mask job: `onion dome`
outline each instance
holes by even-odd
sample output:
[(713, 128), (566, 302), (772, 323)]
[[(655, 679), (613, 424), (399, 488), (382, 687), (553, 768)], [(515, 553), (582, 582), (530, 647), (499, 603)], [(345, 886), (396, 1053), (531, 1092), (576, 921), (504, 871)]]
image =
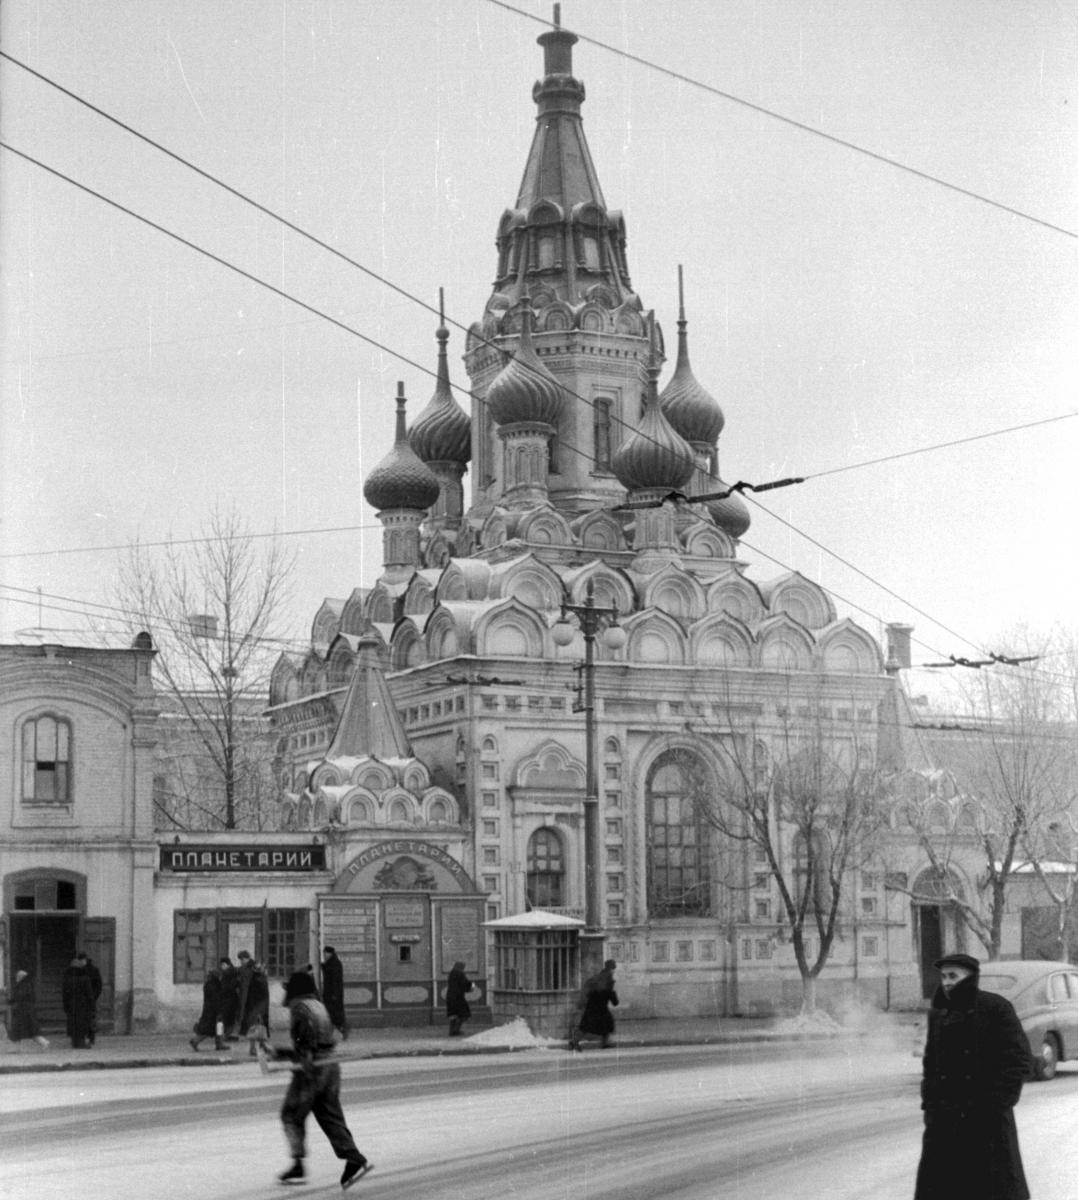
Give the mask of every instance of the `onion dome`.
[(410, 445), (424, 463), (444, 461), (456, 462), (464, 466), (471, 458), (471, 420), (454, 397), (450, 384), (447, 357), (448, 330), (445, 326), (443, 306), (441, 313), (441, 323), (435, 334), (439, 343), (436, 387), (433, 396), (414, 422), (408, 434)]
[[(751, 523), (751, 515), (747, 505), (739, 493), (733, 491), (727, 498), (705, 502), (706, 507), (718, 527), (735, 539), (740, 538), (748, 529)], [(714, 484), (714, 490), (720, 491), (730, 486), (719, 480)]]
[(695, 378), (689, 361), (682, 276), (682, 269), (679, 265), (679, 297), (678, 350), (675, 372), (659, 399), (666, 417), (678, 433), (691, 443), (703, 443), (714, 446), (725, 424), (725, 419), (720, 405)]
[(557, 425), (564, 403), (562, 386), (553, 375), (539, 360), (531, 340), (532, 311), (529, 300), (525, 299), (522, 306), (520, 340), (514, 355), (489, 386), (485, 399), (492, 418), (500, 426), (525, 422)]
[(364, 498), (377, 510), (410, 509), (419, 511), (429, 509), (437, 500), (440, 493), (439, 480), (410, 446), (406, 430), (404, 384), (398, 382), (396, 436), (394, 447), (370, 473), (364, 485)]
[(695, 456), (692, 448), (667, 420), (659, 403), (657, 388), (659, 368), (654, 346), (654, 325), (652, 320), (652, 351), (648, 367), (648, 388), (644, 412), (634, 433), (619, 446), (612, 459), (612, 467), (619, 481), (630, 491), (657, 489), (679, 490), (688, 483), (695, 469)]

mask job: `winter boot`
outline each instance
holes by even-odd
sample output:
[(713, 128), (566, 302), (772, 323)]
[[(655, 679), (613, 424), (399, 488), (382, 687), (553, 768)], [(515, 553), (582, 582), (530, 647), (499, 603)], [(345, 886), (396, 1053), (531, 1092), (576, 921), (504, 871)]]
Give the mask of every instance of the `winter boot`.
[(293, 1162), (292, 1166), (287, 1170), (278, 1176), (279, 1182), (286, 1185), (293, 1185), (302, 1184), (306, 1181), (304, 1168), (302, 1160), (297, 1158)]

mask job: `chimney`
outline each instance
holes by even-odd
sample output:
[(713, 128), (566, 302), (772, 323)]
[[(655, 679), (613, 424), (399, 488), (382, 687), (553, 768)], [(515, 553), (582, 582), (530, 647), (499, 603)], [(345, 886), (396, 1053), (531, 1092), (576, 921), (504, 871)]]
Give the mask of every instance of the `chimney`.
[(914, 627), (908, 624), (898, 623), (891, 623), (886, 626), (887, 641), (885, 670), (892, 674), (902, 669), (907, 669), (911, 668), (910, 638)]

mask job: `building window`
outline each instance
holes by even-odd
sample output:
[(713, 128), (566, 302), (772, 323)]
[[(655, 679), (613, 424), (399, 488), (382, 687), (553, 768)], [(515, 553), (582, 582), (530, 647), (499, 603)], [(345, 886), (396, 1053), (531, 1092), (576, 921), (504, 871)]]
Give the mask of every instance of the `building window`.
[(612, 792), (608, 791), (606, 794), (606, 807), (614, 809), (620, 809), (622, 802), (622, 794), (619, 792)]
[(310, 917), (307, 909), (259, 909), (247, 910), (178, 910), (174, 912), (173, 983), (203, 983), (208, 970), (215, 966), (221, 956), (229, 954), (229, 927), (239, 925), (253, 932), (253, 952), (257, 958), (263, 958), (267, 975), (275, 979), (285, 979), (293, 971), (311, 960)]
[(606, 881), (607, 891), (616, 893), (623, 891), (623, 877), (619, 874), (607, 874)]
[(866, 936), (862, 938), (862, 953), (863, 957), (870, 958), (878, 957), (878, 938), (874, 936)]
[(689, 962), (693, 961), (693, 943), (690, 941), (677, 941), (675, 952), (677, 962)]
[(497, 763), (482, 763), (482, 777), (485, 779), (498, 779)]
[(664, 963), (669, 961), (669, 942), (658, 942), (653, 944), (652, 949), (652, 961), (657, 963), (661, 962)]
[(611, 467), (611, 400), (603, 398), (594, 400), (593, 409), (594, 468), (601, 471), (609, 471)]
[(497, 847), (483, 847), (483, 865), (498, 865), (499, 860)]
[(497, 821), (492, 820), (483, 820), (483, 832), (484, 836), (492, 837), (496, 837), (498, 833)]
[(744, 960), (752, 960), (752, 940), (748, 938), (741, 938), (741, 958)]
[(496, 875), (485, 875), (483, 878), (484, 889), (488, 892), (497, 892), (499, 889), (499, 877)]
[(693, 769), (695, 763), (683, 754), (661, 757), (647, 783), (648, 905), (652, 916), (707, 915), (710, 911), (710, 888), (707, 833), (700, 814), (695, 790), (698, 772)]
[(769, 899), (763, 899), (757, 898), (754, 902), (754, 914), (756, 919), (761, 920), (770, 920), (771, 916), (771, 903)]
[(877, 897), (873, 896), (861, 896), (861, 911), (864, 916), (873, 916), (877, 915), (878, 909)]
[(607, 836), (614, 837), (621, 837), (622, 829), (622, 822), (618, 819), (610, 819), (606, 821), (606, 828)]
[(700, 957), (701, 961), (717, 961), (717, 943), (712, 939), (701, 941), (700, 946)]
[(621, 920), (623, 913), (623, 906), (621, 901), (608, 901), (607, 908), (608, 918), (612, 920)]
[(498, 800), (496, 792), (486, 791), (482, 793), (482, 801), (483, 807), (497, 807)]
[(24, 802), (36, 804), (65, 804), (71, 801), (71, 751), (72, 745), (71, 724), (67, 721), (48, 714), (25, 722), (22, 729), (22, 797)]
[(562, 840), (554, 829), (543, 827), (534, 832), (529, 839), (527, 849), (526, 895), (529, 907), (542, 909), (559, 908), (564, 905), (564, 858)]
[(619, 844), (606, 847), (606, 857), (608, 864), (622, 864), (622, 848)]
[(759, 960), (770, 960), (772, 956), (772, 945), (770, 939), (757, 939), (755, 943), (755, 957)]

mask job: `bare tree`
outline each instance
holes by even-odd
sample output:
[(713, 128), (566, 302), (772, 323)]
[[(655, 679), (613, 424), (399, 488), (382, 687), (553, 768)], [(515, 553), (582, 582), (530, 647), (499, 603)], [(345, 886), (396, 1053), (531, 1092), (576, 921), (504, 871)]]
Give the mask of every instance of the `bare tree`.
[(1065, 836), (1075, 819), (1078, 740), (1075, 705), (1076, 681), (1061, 633), (1037, 636), (1022, 628), (1004, 639), (1009, 652), (997, 664), (980, 668), (965, 689), (966, 712), (937, 735), (932, 751), (959, 787), (958, 812), (973, 811), (974, 816), (947, 829), (939, 819), (931, 819), (933, 805), (926, 806), (917, 836), (941, 879), (954, 879), (946, 866), (961, 839), (976, 845), (980, 858), (979, 903), (952, 890), (947, 898), (993, 959), (1000, 954), (1008, 893), (1024, 875), (1035, 874), (1056, 911), (1060, 954), (1066, 947), (1065, 927), (1074, 900), (1074, 873), (1068, 867), (1059, 871), (1061, 852), (1073, 863), (1075, 838)]
[(773, 880), (801, 979), (803, 1014), (816, 1010), (816, 983), (827, 963), (840, 928), (844, 898), (854, 871), (873, 859), (886, 818), (880, 774), (876, 762), (874, 731), (853, 721), (837, 722), (819, 717), (819, 705), (801, 706), (803, 712), (818, 714), (783, 718), (777, 726), (744, 726), (731, 735), (714, 739), (727, 766), (717, 791), (709, 794), (697, 788), (706, 820), (725, 839), (752, 848), (752, 856)]
[(162, 829), (262, 828), (272, 788), (267, 727), (261, 715), (267, 701), (269, 674), (280, 650), (279, 628), (288, 599), (293, 560), (273, 537), (260, 546), (233, 509), (212, 511), (200, 538), (189, 544), (170, 544), (155, 553), (137, 544), (121, 567), (116, 603), (128, 613), (132, 628), (149, 630), (158, 649), (154, 672), (162, 707), (161, 771), (155, 785), (156, 823)]

